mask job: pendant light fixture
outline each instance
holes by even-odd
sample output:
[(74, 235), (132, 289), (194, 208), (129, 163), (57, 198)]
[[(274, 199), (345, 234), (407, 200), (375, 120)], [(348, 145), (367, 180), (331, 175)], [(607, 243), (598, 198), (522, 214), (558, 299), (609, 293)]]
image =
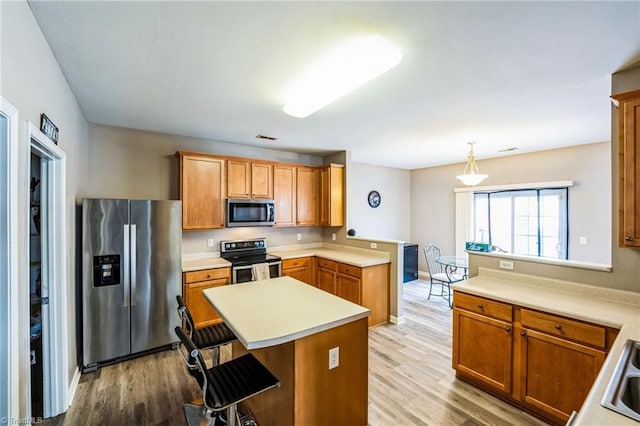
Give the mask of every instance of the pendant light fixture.
[(466, 166), (465, 165), (464, 173), (455, 177), (468, 186), (473, 186), (478, 184), (489, 176), (487, 175), (478, 173), (478, 168), (475, 162), (475, 158), (473, 150), (473, 146), (476, 142), (468, 142), (470, 149)]

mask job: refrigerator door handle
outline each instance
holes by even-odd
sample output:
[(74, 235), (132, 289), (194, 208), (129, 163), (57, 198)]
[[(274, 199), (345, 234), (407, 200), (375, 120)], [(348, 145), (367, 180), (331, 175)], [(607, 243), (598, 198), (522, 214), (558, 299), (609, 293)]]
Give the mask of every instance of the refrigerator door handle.
[(137, 253), (137, 226), (134, 224), (130, 225), (131, 231), (130, 241), (131, 251), (130, 257), (131, 273), (131, 306), (136, 306), (137, 277), (137, 267), (136, 263)]
[(123, 283), (124, 287), (123, 302), (123, 307), (129, 307), (130, 283), (130, 266), (129, 262), (130, 256), (130, 229), (129, 225), (124, 225), (123, 234), (123, 261), (122, 259), (123, 267), (123, 277), (124, 275)]

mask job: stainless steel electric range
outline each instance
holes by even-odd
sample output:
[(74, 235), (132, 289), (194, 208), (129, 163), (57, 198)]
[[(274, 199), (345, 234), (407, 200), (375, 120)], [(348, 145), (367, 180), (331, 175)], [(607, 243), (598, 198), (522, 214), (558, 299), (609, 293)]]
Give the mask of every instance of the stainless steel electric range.
[(267, 253), (267, 245), (266, 238), (257, 238), (255, 239), (221, 241), (221, 257), (232, 264), (232, 284), (247, 282), (252, 280), (252, 265), (262, 263), (268, 263), (271, 277), (272, 278), (281, 276), (281, 258)]

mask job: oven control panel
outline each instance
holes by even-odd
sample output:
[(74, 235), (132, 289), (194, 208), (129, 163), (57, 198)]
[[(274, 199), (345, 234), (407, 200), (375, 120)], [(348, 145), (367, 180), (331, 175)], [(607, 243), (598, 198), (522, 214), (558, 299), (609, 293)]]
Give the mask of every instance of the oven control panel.
[(221, 241), (221, 251), (226, 252), (247, 250), (262, 249), (266, 249), (266, 238), (259, 238), (261, 239), (248, 240), (226, 241)]

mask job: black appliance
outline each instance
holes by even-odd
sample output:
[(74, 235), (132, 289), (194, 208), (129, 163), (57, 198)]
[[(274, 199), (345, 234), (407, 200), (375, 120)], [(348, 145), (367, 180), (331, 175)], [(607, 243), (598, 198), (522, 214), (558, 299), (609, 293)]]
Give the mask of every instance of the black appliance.
[(273, 200), (261, 199), (226, 199), (226, 227), (233, 227), (262, 226), (273, 226), (275, 222), (275, 204)]
[(418, 244), (405, 243), (404, 248), (404, 256), (403, 279), (403, 283), (414, 280), (418, 279)]
[(234, 284), (252, 281), (252, 267), (254, 264), (267, 263), (269, 267), (271, 279), (281, 275), (281, 258), (270, 254), (266, 253), (267, 245), (266, 238), (258, 238), (247, 240), (237, 240), (221, 241), (221, 257), (232, 264), (232, 278), (231, 283)]

